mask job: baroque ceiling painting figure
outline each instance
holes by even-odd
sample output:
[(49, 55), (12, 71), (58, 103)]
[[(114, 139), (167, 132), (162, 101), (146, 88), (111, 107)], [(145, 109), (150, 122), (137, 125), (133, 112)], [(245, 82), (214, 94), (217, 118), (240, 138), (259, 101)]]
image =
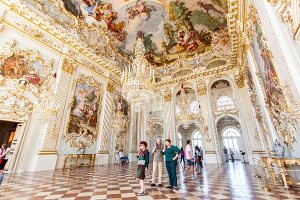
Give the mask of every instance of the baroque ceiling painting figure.
[[(230, 43), (226, 26), (227, 22), (225, 16), (227, 12), (227, 5), (225, 1), (219, 0), (212, 0), (190, 1), (189, 0), (167, 1), (160, 5), (154, 1), (147, 1), (139, 0), (135, 1), (111, 0), (65, 0), (66, 9), (70, 11), (76, 16), (81, 16), (87, 24), (105, 25), (113, 37), (112, 44), (119, 53), (125, 57), (132, 56), (136, 38), (138, 32), (143, 32), (142, 37), (146, 50), (146, 58), (152, 65), (161, 66), (175, 62), (179, 57), (188, 58), (214, 48), (222, 49), (225, 54), (229, 52)], [(213, 46), (213, 40), (217, 42)]]

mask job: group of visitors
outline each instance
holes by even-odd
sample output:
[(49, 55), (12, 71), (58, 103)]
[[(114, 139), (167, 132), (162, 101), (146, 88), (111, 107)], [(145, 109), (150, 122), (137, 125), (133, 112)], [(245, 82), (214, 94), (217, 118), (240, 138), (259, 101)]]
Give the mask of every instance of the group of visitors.
[[(181, 158), (180, 163), (183, 163), (183, 167), (185, 167), (185, 158), (186, 158), (188, 166), (189, 166), (190, 161), (193, 160), (193, 166), (195, 166), (197, 170), (198, 169), (203, 168), (203, 152), (202, 148), (197, 145), (194, 148), (194, 155), (193, 155), (192, 150), (192, 145), (190, 139), (189, 141), (188, 139), (187, 144), (185, 151), (181, 147), (181, 152), (180, 154)], [(190, 155), (189, 156), (190, 152), (189, 154), (190, 151), (192, 154)]]
[[(151, 187), (155, 187), (156, 183), (157, 171), (158, 173), (158, 187), (163, 187), (162, 183), (163, 161), (163, 156), (165, 156), (165, 166), (167, 170), (169, 178), (169, 184), (166, 188), (178, 190), (177, 181), (177, 176), (176, 172), (178, 157), (181, 156), (180, 162), (184, 162), (185, 157), (188, 165), (184, 172), (192, 171), (190, 172), (194, 175), (194, 166), (198, 167), (203, 167), (202, 161), (203, 159), (203, 150), (197, 146), (195, 147), (195, 151), (193, 155), (193, 150), (192, 145), (190, 140), (187, 141), (187, 146), (184, 152), (182, 147), (181, 150), (177, 147), (171, 144), (171, 139), (165, 139), (165, 145), (162, 144), (161, 139), (158, 138), (154, 147), (151, 152), (153, 155), (153, 163), (152, 180)], [(147, 143), (143, 140), (140, 144), (140, 151), (138, 152), (137, 161), (138, 168), (137, 169), (137, 176), (140, 181), (141, 190), (136, 194), (140, 196), (145, 193), (145, 173), (148, 169), (150, 158), (150, 153), (147, 148)]]

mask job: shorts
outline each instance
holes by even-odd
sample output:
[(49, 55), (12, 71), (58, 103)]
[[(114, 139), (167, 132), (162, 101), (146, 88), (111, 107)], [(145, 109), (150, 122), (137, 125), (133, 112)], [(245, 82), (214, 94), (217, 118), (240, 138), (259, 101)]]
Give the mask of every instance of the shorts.
[(194, 166), (194, 162), (191, 160), (187, 160), (188, 167), (189, 166)]
[(137, 171), (137, 175), (138, 179), (143, 180), (145, 179), (145, 165), (138, 165)]

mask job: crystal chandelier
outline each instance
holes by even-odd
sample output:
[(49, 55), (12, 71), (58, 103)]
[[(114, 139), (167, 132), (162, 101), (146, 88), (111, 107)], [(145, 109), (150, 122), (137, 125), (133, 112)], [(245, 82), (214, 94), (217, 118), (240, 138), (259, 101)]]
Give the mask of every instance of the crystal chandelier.
[(131, 66), (126, 67), (122, 73), (121, 80), (122, 90), (122, 94), (130, 103), (135, 112), (139, 112), (146, 104), (149, 100), (150, 96), (153, 92), (153, 89), (155, 81), (154, 75), (154, 71), (151, 66), (145, 58), (145, 47), (141, 38), (138, 38), (137, 43), (135, 49), (135, 57), (133, 61)]

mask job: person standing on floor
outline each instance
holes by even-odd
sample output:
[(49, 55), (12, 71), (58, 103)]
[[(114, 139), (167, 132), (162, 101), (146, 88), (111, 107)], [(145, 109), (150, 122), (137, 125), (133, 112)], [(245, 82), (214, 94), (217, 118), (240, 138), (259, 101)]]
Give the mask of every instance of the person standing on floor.
[(165, 147), (163, 151), (162, 152), (164, 156), (165, 154), (166, 166), (169, 177), (169, 184), (166, 188), (178, 190), (179, 189), (177, 185), (176, 166), (176, 161), (179, 155), (180, 151), (181, 150), (177, 147), (173, 145), (171, 145), (171, 141), (170, 139), (166, 139), (165, 142)]
[(228, 162), (228, 148), (227, 150), (226, 146), (224, 146), (223, 151), (225, 158), (226, 162)]
[(151, 187), (154, 187), (155, 185), (156, 178), (157, 172), (157, 167), (158, 169), (158, 186), (161, 187), (162, 187), (162, 180), (163, 162), (163, 153), (162, 155), (163, 145), (161, 144), (161, 140), (159, 137), (156, 141), (155, 147), (154, 147), (152, 151), (153, 157), (153, 165), (152, 180)]
[(183, 168), (185, 165), (185, 152), (182, 146), (180, 154), (180, 163), (183, 163)]
[(185, 149), (185, 159), (186, 157), (188, 167), (185, 169), (185, 173), (189, 171), (190, 169), (191, 174), (194, 175), (194, 166), (193, 151), (192, 145), (190, 140), (187, 140), (187, 145)]
[(231, 157), (231, 161), (234, 162), (234, 153), (232, 149), (230, 148), (229, 147), (229, 152)]
[(140, 192), (137, 193), (138, 196), (144, 195), (145, 193), (145, 170), (148, 169), (149, 161), (149, 154), (150, 154), (148, 150), (147, 149), (147, 144), (145, 141), (141, 141), (140, 144), (140, 150), (137, 157), (137, 166), (138, 164), (137, 172), (137, 176), (140, 181), (140, 185), (141, 187)]

